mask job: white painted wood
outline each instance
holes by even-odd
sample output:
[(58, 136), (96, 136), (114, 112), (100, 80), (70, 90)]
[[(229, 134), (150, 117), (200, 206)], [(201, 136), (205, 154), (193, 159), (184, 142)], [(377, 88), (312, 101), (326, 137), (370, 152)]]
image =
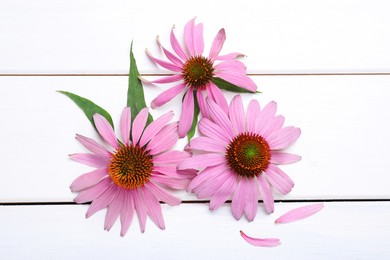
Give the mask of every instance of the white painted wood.
[[(291, 203), (277, 204), (275, 213), (271, 215), (259, 214), (253, 222), (249, 223), (245, 220), (236, 221), (231, 215), (227, 204), (214, 213), (210, 213), (205, 205), (182, 205), (174, 207), (162, 205), (167, 230), (161, 231), (148, 219), (145, 234), (140, 233), (136, 217), (124, 238), (119, 236), (120, 228), (119, 221), (108, 233), (103, 230), (105, 212), (100, 212), (88, 219), (83, 219), (87, 206), (0, 206), (0, 224), (1, 256), (5, 259), (112, 259), (282, 259), (388, 259), (390, 255), (390, 227), (388, 219), (390, 218), (390, 202), (376, 203), (356, 203), (326, 203), (325, 208), (310, 218), (289, 224), (277, 225), (272, 222), (287, 210), (306, 204), (300, 203)], [(278, 237), (281, 241), (281, 245), (274, 248), (260, 248), (249, 245), (239, 236), (239, 229), (254, 237)]]
[[(243, 95), (246, 105), (252, 97), (258, 99), (262, 105), (271, 100), (278, 101), (278, 113), (286, 115), (286, 124), (302, 127), (302, 137), (288, 150), (303, 156), (302, 161), (292, 165), (281, 166), (292, 178), (296, 184), (292, 192), (282, 199), (328, 199), (337, 198), (356, 199), (390, 198), (390, 193), (388, 149), (390, 145), (390, 103), (390, 76), (282, 76), (278, 77), (258, 76), (254, 78), (263, 94), (251, 95)], [(2, 123), (0, 145), (1, 170), (0, 179), (0, 201), (71, 201), (74, 196), (68, 188), (74, 178), (92, 169), (71, 161), (66, 155), (73, 153), (86, 151), (74, 138), (76, 133), (96, 137), (93, 129), (81, 111), (66, 97), (54, 91), (59, 90), (67, 90), (88, 98), (105, 108), (113, 115), (115, 123), (118, 123), (121, 111), (126, 102), (127, 77), (96, 77), (0, 77), (0, 112)], [(152, 111), (153, 115), (159, 115), (169, 110), (179, 112), (180, 96), (167, 105)], [(146, 86), (146, 98), (148, 104), (163, 88)], [(195, 198), (191, 195), (183, 192), (176, 194), (186, 200)], [(186, 144), (183, 139), (175, 148), (180, 149)], [(233, 97), (233, 93), (226, 93), (228, 100)]]
[(139, 63), (140, 70), (144, 73), (158, 73), (162, 72), (147, 59), (143, 49), (148, 48), (158, 55), (154, 37), (160, 34), (162, 43), (169, 45), (169, 31), (175, 23), (177, 34), (180, 38), (185, 23), (193, 17), (198, 16), (198, 21), (204, 23), (206, 51), (208, 50), (214, 36), (220, 28), (225, 27), (227, 34), (227, 40), (223, 52), (239, 51), (249, 56), (245, 59), (249, 73), (297, 73), (390, 72), (390, 17), (388, 13), (390, 2), (385, 0), (341, 0), (319, 1), (302, 0), (290, 1), (286, 0), (272, 1), (254, 0), (237, 2), (231, 1), (224, 2), (201, 0), (188, 4), (178, 0), (166, 1), (151, 0), (141, 1), (115, 0), (56, 1), (50, 0), (2, 0), (0, 4), (0, 73), (128, 73), (128, 57), (130, 42), (134, 39), (134, 51)]

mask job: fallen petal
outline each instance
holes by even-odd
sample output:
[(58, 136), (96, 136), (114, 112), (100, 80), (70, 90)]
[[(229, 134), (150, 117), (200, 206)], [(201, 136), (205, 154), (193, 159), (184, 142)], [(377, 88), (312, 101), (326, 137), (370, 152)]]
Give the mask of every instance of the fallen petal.
[(280, 245), (280, 240), (276, 238), (255, 238), (247, 236), (243, 231), (240, 231), (240, 233), (244, 240), (250, 244), (255, 246), (264, 247), (274, 247)]
[(324, 206), (324, 203), (317, 203), (319, 204), (314, 204), (301, 207), (291, 210), (288, 212), (284, 214), (277, 219), (276, 218), (275, 223), (286, 223), (295, 221), (303, 219), (308, 217), (316, 213), (321, 210)]

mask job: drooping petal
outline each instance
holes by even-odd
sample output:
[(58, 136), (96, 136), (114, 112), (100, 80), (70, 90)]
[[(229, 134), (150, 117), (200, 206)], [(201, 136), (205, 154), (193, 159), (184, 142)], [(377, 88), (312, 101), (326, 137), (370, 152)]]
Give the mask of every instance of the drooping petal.
[(123, 110), (121, 117), (120, 124), (120, 128), (123, 142), (125, 145), (129, 144), (130, 139), (131, 121), (131, 110), (129, 107), (125, 107)]
[(258, 206), (258, 188), (256, 182), (252, 180), (248, 180), (246, 193), (247, 197), (246, 199), (247, 201), (244, 208), (244, 213), (248, 221), (253, 221), (256, 215)]
[(165, 48), (162, 45), (159, 39), (159, 37), (157, 37), (156, 40), (160, 48), (162, 48), (163, 51), (166, 57), (174, 64), (181, 67), (183, 66), (183, 61), (178, 58), (173, 54)]
[(242, 101), (241, 95), (236, 95), (232, 100), (229, 107), (229, 117), (232, 124), (237, 134), (245, 132), (245, 114)]
[(151, 103), (151, 107), (154, 108), (159, 107), (171, 100), (178, 95), (186, 88), (186, 84), (184, 83), (180, 83), (182, 84), (177, 85), (166, 90), (157, 96)]
[(174, 115), (172, 111), (169, 112), (161, 116), (149, 124), (146, 128), (142, 136), (140, 141), (140, 145), (141, 147), (143, 146), (151, 140), (151, 138), (157, 134), (173, 117)]
[(187, 50), (190, 54), (190, 56), (195, 56), (196, 54), (194, 39), (195, 37), (195, 18), (193, 18), (185, 25), (184, 32), (184, 40)]
[(87, 189), (82, 190), (74, 199), (75, 202), (79, 204), (91, 201), (93, 200), (102, 194), (112, 183), (111, 179), (107, 177), (102, 180), (94, 186), (91, 187)]
[(112, 202), (108, 205), (107, 210), (104, 227), (105, 230), (109, 231), (118, 218), (120, 214), (121, 208), (123, 206), (124, 202), (124, 195), (125, 191), (121, 189), (118, 189), (116, 196), (113, 198)]
[(203, 154), (193, 157), (188, 158), (184, 160), (178, 165), (178, 169), (180, 170), (189, 169), (200, 169), (220, 164), (225, 163), (226, 160), (224, 155), (218, 154), (209, 153), (207, 154)]
[(192, 125), (192, 123), (194, 116), (194, 98), (193, 91), (194, 90), (190, 89), (186, 92), (182, 105), (182, 110), (179, 121), (179, 127), (178, 129), (179, 137), (182, 138), (187, 135)]
[(175, 197), (161, 188), (156, 185), (152, 182), (148, 182), (145, 186), (147, 186), (150, 192), (152, 192), (157, 199), (166, 203), (171, 206), (179, 205), (181, 202), (181, 200)]
[(86, 214), (87, 219), (88, 218), (98, 211), (102, 209), (107, 207), (115, 197), (119, 189), (117, 185), (112, 184), (98, 197), (93, 200)]
[(147, 208), (146, 203), (140, 189), (135, 189), (137, 190), (132, 190), (133, 199), (134, 203), (135, 210), (137, 214), (140, 225), (140, 229), (143, 234), (145, 231), (146, 222), (147, 214)]
[(270, 185), (264, 177), (265, 176), (261, 175), (257, 177), (259, 191), (263, 200), (264, 207), (266, 212), (270, 214), (271, 213), (274, 211), (274, 200)]
[(162, 164), (177, 164), (183, 160), (187, 158), (191, 157), (191, 154), (187, 152), (182, 151), (178, 151), (174, 150), (175, 151), (170, 151), (157, 155), (153, 157), (153, 164), (157, 165)]
[(318, 204), (314, 204), (300, 207), (289, 211), (281, 216), (277, 219), (276, 218), (275, 223), (285, 223), (297, 221), (311, 216), (319, 211), (324, 208), (324, 203), (316, 203)]
[(181, 66), (176, 65), (176, 64), (164, 61), (160, 59), (158, 59), (152, 56), (150, 52), (146, 49), (145, 51), (148, 57), (157, 64), (166, 69), (176, 72), (181, 72), (182, 69)]
[(106, 148), (102, 145), (98, 143), (92, 139), (81, 135), (80, 134), (76, 134), (76, 140), (77, 140), (86, 148), (93, 153), (97, 155), (100, 155), (108, 157), (110, 156), (110, 152), (108, 152)]
[(121, 228), (121, 236), (124, 236), (126, 233), (131, 224), (134, 214), (135, 207), (134, 209), (134, 207), (133, 196), (131, 192), (126, 192), (125, 191), (123, 200), (124, 202), (122, 206), (120, 214)]
[(97, 169), (91, 172), (86, 173), (80, 176), (73, 181), (70, 187), (71, 191), (73, 192), (77, 192), (82, 190), (93, 186), (96, 184), (105, 177), (107, 177), (107, 169), (105, 168), (103, 169)]
[(276, 164), (288, 164), (296, 162), (300, 160), (301, 160), (302, 157), (298, 155), (284, 152), (276, 151), (271, 151), (271, 157), (270, 162)]
[(226, 39), (225, 29), (220, 29), (213, 41), (209, 54), (209, 59), (213, 61), (219, 54), (223, 46)]
[(150, 192), (148, 188), (144, 186), (142, 189), (142, 195), (144, 198), (145, 206), (146, 204), (148, 214), (154, 223), (161, 229), (165, 229), (165, 225), (160, 204), (156, 197)]
[(95, 125), (99, 133), (107, 143), (108, 143), (113, 147), (116, 149), (118, 149), (118, 142), (114, 131), (112, 127), (109, 123), (104, 117), (99, 114), (94, 114), (93, 118), (94, 120)]
[(92, 167), (99, 168), (106, 168), (107, 166), (110, 162), (110, 158), (103, 156), (93, 154), (79, 153), (75, 153), (77, 154), (73, 154), (69, 155), (71, 159), (75, 161)]
[(237, 179), (233, 176), (228, 177), (225, 182), (219, 187), (218, 188), (210, 200), (210, 204), (209, 206), (210, 210), (212, 210), (216, 209), (222, 205), (233, 193), (235, 189), (237, 184)]
[(256, 238), (248, 236), (242, 231), (240, 231), (240, 233), (244, 240), (250, 244), (255, 246), (264, 247), (274, 247), (280, 245), (280, 240), (276, 238)]
[(210, 152), (223, 153), (223, 155), (226, 151), (226, 146), (219, 142), (207, 137), (204, 137), (200, 136), (202, 137), (197, 137), (191, 140), (190, 144), (190, 148), (192, 149)]
[(148, 113), (148, 108), (143, 108), (134, 119), (133, 123), (132, 132), (132, 140), (134, 145), (138, 144), (140, 138), (144, 130), (147, 119), (149, 114)]
[(227, 109), (226, 114), (222, 109), (222, 108), (218, 106), (215, 102), (209, 99), (207, 99), (207, 103), (209, 110), (209, 115), (212, 120), (218, 125), (222, 128), (223, 132), (231, 139), (235, 137), (235, 134), (233, 130), (233, 127), (227, 115), (228, 111)]
[(300, 129), (295, 127), (289, 126), (290, 127), (285, 127), (278, 130), (270, 134), (267, 139), (269, 145), (272, 150), (277, 150), (286, 148), (296, 141), (299, 137), (301, 133)]
[(228, 105), (225, 97), (221, 90), (213, 83), (211, 82), (207, 88), (206, 88), (209, 99), (210, 98), (219, 106), (226, 115), (228, 114)]
[(174, 28), (173, 26), (170, 35), (170, 39), (171, 45), (173, 49), (176, 53), (183, 61), (187, 60), (187, 56), (185, 52), (183, 50), (176, 37), (174, 33)]
[(152, 138), (148, 145), (148, 149), (150, 149), (150, 153), (151, 155), (155, 155), (165, 151), (173, 147), (177, 141), (179, 139), (177, 130), (178, 124), (179, 123), (175, 122), (169, 124), (165, 126), (153, 137)]
[(221, 127), (210, 120), (206, 118), (202, 118), (198, 123), (198, 127), (201, 133), (206, 136), (219, 142), (224, 143), (222, 144), (227, 145), (230, 143), (231, 137), (225, 133)]
[(270, 164), (267, 169), (266, 169), (264, 174), (267, 179), (275, 189), (279, 191), (280, 193), (284, 195), (290, 192), (294, 185), (294, 183), (289, 176), (284, 173), (281, 169), (274, 165)]

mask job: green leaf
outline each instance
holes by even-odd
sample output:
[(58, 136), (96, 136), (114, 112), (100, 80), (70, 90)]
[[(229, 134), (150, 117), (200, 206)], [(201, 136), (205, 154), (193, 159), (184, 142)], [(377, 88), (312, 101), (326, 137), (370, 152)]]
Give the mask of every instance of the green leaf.
[(221, 78), (217, 77), (213, 77), (212, 82), (220, 88), (226, 90), (239, 93), (262, 93), (258, 91), (254, 92), (243, 88), (233, 84)]
[[(139, 78), (139, 73), (134, 56), (132, 50), (133, 43), (131, 43), (130, 54), (130, 67), (128, 83), (127, 106), (131, 108), (131, 122), (133, 122), (135, 117), (142, 109), (146, 107), (146, 104), (144, 94), (143, 86)], [(149, 112), (148, 119), (146, 125), (150, 124), (154, 120)]]
[(197, 100), (196, 92), (195, 94), (194, 92), (194, 115), (192, 125), (187, 135), (188, 141), (189, 143), (191, 139), (194, 136), (196, 127), (198, 123), (198, 117), (200, 110)]
[(111, 117), (109, 113), (105, 110), (91, 101), (87, 99), (66, 91), (58, 91), (58, 92), (63, 94), (70, 98), (70, 99), (76, 103), (85, 114), (89, 120), (96, 130), (97, 130), (93, 120), (93, 116), (96, 112), (97, 113), (103, 116), (111, 125), (114, 128), (113, 122)]

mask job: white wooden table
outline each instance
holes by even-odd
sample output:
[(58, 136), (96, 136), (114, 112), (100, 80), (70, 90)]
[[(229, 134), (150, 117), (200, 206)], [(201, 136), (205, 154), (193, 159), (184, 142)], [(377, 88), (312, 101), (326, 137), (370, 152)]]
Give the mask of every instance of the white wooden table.
[[(383, 0), (340, 0), (318, 1), (300, 0), (216, 2), (200, 0), (186, 3), (178, 0), (167, 1), (95, 0), (71, 1), (49, 0), (1, 0), (0, 5), (0, 163), (0, 259), (7, 259), (222, 259), (376, 259), (390, 259), (390, 2)], [(177, 35), (181, 35), (184, 24), (195, 15), (204, 25), (206, 50), (219, 29), (225, 27), (228, 36), (223, 52), (239, 51), (247, 55), (244, 61), (252, 78), (263, 93), (243, 96), (246, 103), (254, 97), (262, 103), (274, 100), (278, 103), (278, 113), (285, 115), (288, 123), (302, 128), (302, 136), (289, 150), (303, 156), (303, 161), (282, 167), (296, 183), (293, 191), (287, 196), (276, 195), (275, 213), (267, 216), (260, 206), (255, 221), (249, 223), (244, 218), (238, 221), (233, 218), (228, 203), (215, 212), (210, 212), (206, 201), (197, 201), (193, 195), (182, 192), (175, 193), (185, 201), (177, 207), (162, 206), (167, 228), (162, 232), (151, 221), (147, 222), (146, 232), (141, 235), (136, 218), (125, 237), (119, 237), (120, 224), (116, 223), (109, 233), (103, 231), (104, 210), (89, 219), (83, 218), (88, 205), (77, 205), (72, 202), (75, 195), (69, 189), (70, 182), (89, 168), (71, 161), (67, 155), (84, 149), (74, 139), (75, 133), (97, 136), (80, 110), (57, 90), (67, 90), (92, 99), (110, 112), (117, 123), (126, 99), (129, 44), (134, 39), (134, 51), (141, 74), (151, 78), (165, 72), (153, 64), (145, 55), (144, 48), (159, 54), (155, 41), (156, 34), (168, 46), (171, 26), (175, 23)], [(308, 219), (290, 224), (276, 225), (272, 222), (286, 210), (323, 200), (326, 206), (320, 213)], [(277, 248), (260, 248), (249, 245), (239, 236), (239, 229), (257, 237), (279, 237), (283, 243)], [(152, 112), (155, 116), (173, 108), (178, 119), (180, 98)], [(148, 105), (162, 88), (146, 86), (145, 90)], [(176, 145), (180, 149), (185, 145), (183, 140)], [(228, 99), (233, 98), (233, 93), (226, 93)]]

